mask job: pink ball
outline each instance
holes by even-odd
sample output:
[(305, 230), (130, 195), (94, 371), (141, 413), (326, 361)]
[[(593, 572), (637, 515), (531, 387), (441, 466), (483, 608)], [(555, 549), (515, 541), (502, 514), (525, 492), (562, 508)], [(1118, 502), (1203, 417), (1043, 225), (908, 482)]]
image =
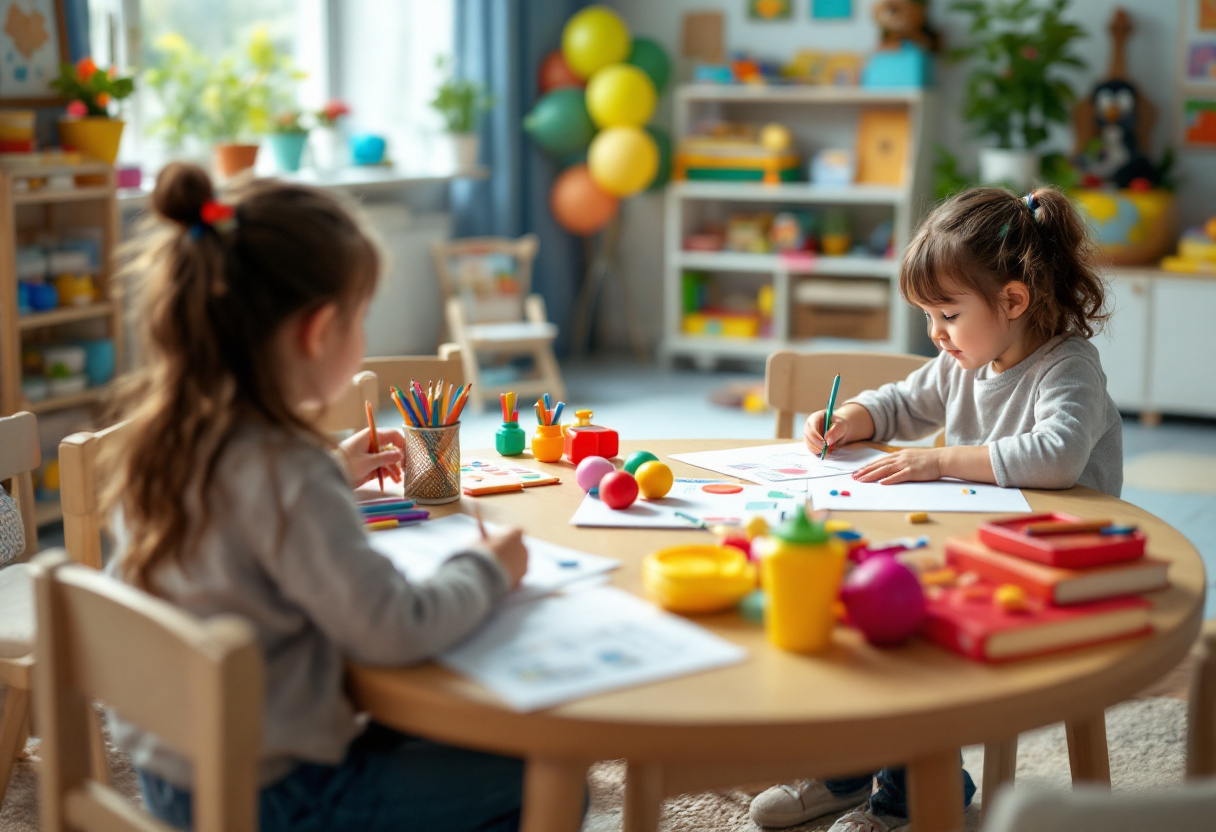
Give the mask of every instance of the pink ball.
[(925, 602), (923, 589), (917, 576), (907, 567), (889, 555), (877, 555), (869, 558), (853, 569), (844, 582), (841, 596), (847, 610), (850, 623), (862, 632), (870, 643), (881, 646), (892, 646), (902, 643), (915, 634), (925, 617)]
[(597, 487), (605, 475), (614, 471), (615, 467), (608, 459), (598, 456), (589, 456), (580, 461), (576, 468), (576, 481), (581, 489), (587, 492)]
[(600, 499), (613, 510), (622, 510), (627, 508), (635, 502), (638, 497), (639, 489), (636, 479), (626, 471), (614, 471), (605, 475), (598, 486)]

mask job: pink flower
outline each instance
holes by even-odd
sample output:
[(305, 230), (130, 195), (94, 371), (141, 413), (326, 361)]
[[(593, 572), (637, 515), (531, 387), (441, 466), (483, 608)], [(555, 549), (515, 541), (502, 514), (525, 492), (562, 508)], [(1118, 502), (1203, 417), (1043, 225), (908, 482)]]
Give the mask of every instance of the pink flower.
[(322, 111), (325, 119), (330, 122), (334, 122), (340, 117), (350, 113), (350, 107), (343, 101), (335, 99), (328, 102), (324, 107)]
[(66, 114), (71, 117), (82, 118), (88, 115), (88, 109), (84, 102), (79, 100), (73, 100), (66, 106)]
[(1037, 48), (1031, 45), (1027, 45), (1022, 48), (1021, 53), (1022, 57), (1028, 61), (1032, 61), (1037, 59), (1039, 55)]

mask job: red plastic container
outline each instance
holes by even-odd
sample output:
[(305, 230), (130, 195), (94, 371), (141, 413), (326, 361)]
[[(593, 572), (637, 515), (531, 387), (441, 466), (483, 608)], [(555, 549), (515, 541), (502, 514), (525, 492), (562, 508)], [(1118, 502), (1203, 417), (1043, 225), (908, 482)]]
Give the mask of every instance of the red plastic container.
[(981, 525), (978, 534), (980, 541), (995, 550), (1052, 566), (1068, 568), (1084, 568), (1132, 560), (1144, 556), (1147, 538), (1142, 531), (1137, 530), (1128, 534), (1106, 535), (1095, 532), (1033, 536), (1026, 534), (1023, 529), (1032, 523), (1055, 522), (1084, 522), (1081, 518), (1061, 513), (1019, 516), (1006, 520)]

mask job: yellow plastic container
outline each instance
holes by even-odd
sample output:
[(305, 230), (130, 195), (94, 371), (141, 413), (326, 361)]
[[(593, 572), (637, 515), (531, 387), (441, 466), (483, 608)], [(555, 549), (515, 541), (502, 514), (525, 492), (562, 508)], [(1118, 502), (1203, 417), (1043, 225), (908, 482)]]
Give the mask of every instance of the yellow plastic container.
[(564, 436), (560, 425), (538, 425), (531, 441), (532, 456), (538, 461), (550, 463), (559, 461), (564, 453)]
[(686, 545), (663, 549), (646, 556), (643, 561), (643, 587), (648, 597), (663, 608), (676, 613), (691, 614), (720, 612), (732, 608), (756, 586), (755, 568), (737, 548), (711, 545)]
[(773, 644), (785, 650), (810, 653), (821, 651), (829, 645), (836, 616), (834, 610), (847, 552), (845, 543), (827, 532), (823, 524), (810, 522), (800, 510), (794, 519), (773, 530), (769, 535), (756, 540), (752, 546), (760, 558), (762, 576), (767, 598), (765, 617), (766, 634)]

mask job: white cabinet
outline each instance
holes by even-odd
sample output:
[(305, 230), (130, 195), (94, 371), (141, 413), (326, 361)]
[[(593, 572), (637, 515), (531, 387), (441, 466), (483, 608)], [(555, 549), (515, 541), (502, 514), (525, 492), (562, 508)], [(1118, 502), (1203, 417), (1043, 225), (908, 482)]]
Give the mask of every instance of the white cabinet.
[(1216, 418), (1216, 279), (1201, 275), (1191, 276), (1151, 269), (1123, 267), (1109, 272), (1113, 315), (1104, 332), (1095, 338), (1108, 380), (1108, 390), (1120, 410), (1141, 412), (1143, 420), (1153, 422), (1163, 413)]

